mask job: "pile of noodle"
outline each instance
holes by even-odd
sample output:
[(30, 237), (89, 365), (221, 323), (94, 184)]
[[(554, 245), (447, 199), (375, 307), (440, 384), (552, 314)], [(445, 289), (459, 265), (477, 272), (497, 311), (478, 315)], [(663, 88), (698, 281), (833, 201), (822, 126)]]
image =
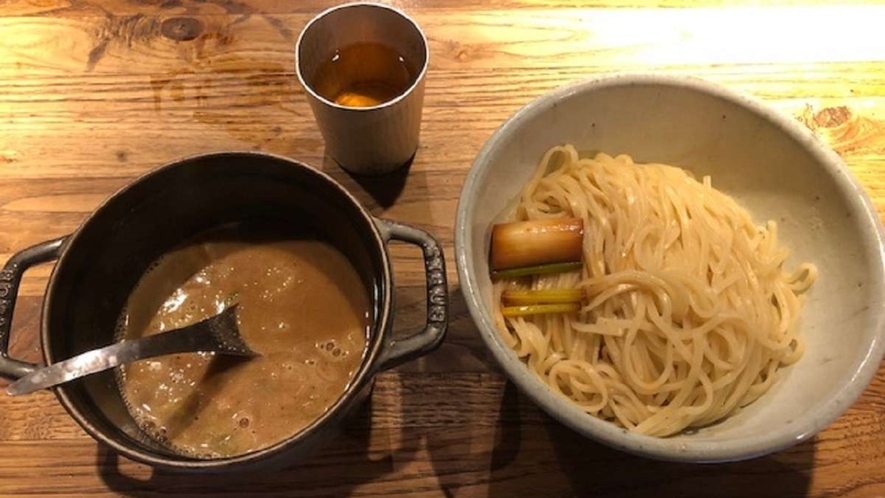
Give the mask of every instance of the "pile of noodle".
[[(580, 158), (572, 145), (550, 148), (522, 193), (512, 220), (530, 220), (555, 217), (578, 217), (584, 219), (583, 268), (579, 271), (495, 281), (495, 321), (505, 341), (550, 388), (573, 401), (588, 413), (616, 423), (638, 433), (664, 437), (721, 420), (760, 397), (776, 380), (778, 368), (798, 361), (804, 345), (796, 329), (802, 303), (800, 295), (811, 286), (817, 274), (814, 265), (804, 263), (791, 273), (783, 268), (788, 251), (777, 243), (777, 224), (755, 225), (748, 212), (730, 197), (714, 189), (708, 176), (699, 182), (683, 169), (659, 164), (634, 164), (629, 156)], [(500, 306), (502, 292), (507, 288), (524, 289), (583, 288), (586, 298), (579, 313), (504, 318)]]

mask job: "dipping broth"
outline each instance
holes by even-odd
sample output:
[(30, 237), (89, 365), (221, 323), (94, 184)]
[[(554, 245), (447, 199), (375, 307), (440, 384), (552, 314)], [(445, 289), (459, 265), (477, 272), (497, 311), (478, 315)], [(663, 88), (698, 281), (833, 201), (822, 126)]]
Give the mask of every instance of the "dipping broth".
[(293, 436), (326, 412), (343, 394), (363, 361), (371, 319), (370, 299), (359, 276), (346, 257), (328, 242), (307, 238), (279, 239), (239, 226), (216, 230), (165, 255), (144, 275), (132, 293), (119, 323), (118, 337), (135, 339), (192, 324), (214, 315), (238, 302), (238, 325), (245, 342), (262, 356), (250, 360), (201, 352), (171, 355), (131, 363), (118, 369), (118, 382), (132, 416), (147, 433), (176, 452), (200, 458), (232, 456), (264, 448)]

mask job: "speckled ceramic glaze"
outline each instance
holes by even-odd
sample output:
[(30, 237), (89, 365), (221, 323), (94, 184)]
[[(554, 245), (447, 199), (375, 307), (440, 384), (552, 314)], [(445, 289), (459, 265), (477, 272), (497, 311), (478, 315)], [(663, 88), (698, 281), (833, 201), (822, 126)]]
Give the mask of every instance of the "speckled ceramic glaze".
[[(812, 437), (842, 414), (859, 396), (876, 373), (885, 351), (883, 324), (883, 229), (869, 199), (838, 156), (795, 120), (777, 113), (754, 99), (693, 78), (656, 76), (614, 76), (575, 84), (541, 97), (515, 114), (489, 139), (475, 161), (462, 190), (456, 220), (456, 256), (462, 289), (470, 312), (486, 345), (511, 380), (547, 413), (584, 436), (630, 453), (666, 460), (713, 462), (741, 460), (777, 451)], [(663, 162), (686, 168), (698, 176), (712, 174), (713, 184), (746, 206), (759, 224), (770, 218), (779, 222), (781, 241), (793, 250), (787, 265), (809, 260), (817, 265), (821, 274), (808, 296), (799, 326), (808, 346), (800, 362), (781, 371), (779, 381), (762, 398), (729, 419), (691, 434), (656, 438), (634, 434), (587, 414), (546, 387), (502, 341), (490, 318), (491, 286), (487, 262), (491, 221), (511, 205), (548, 147), (566, 142), (574, 143), (579, 150), (630, 154), (637, 162)]]

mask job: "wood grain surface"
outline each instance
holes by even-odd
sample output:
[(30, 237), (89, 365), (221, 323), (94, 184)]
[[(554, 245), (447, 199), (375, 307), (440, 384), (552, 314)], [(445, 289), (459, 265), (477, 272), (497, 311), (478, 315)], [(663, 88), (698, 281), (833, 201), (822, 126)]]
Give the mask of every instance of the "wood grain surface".
[[(324, 147), (294, 73), (293, 44), (307, 20), (333, 2), (322, 0), (0, 0), (0, 260), (31, 244), (72, 232), (107, 196), (146, 171), (182, 156), (221, 150), (264, 150), (299, 159), (334, 176), (374, 213), (428, 228), (443, 242), (448, 260), (453, 311), (449, 337), (437, 352), (379, 377), (372, 399), (335, 443), (307, 462), (278, 473), (193, 477), (153, 471), (100, 447), (71, 420), (50, 392), (19, 398), (0, 396), (0, 496), (399, 496), (570, 496), (885, 497), (885, 367), (850, 411), (813, 440), (772, 456), (726, 465), (684, 465), (637, 459), (583, 439), (551, 420), (505, 381), (486, 353), (460, 295), (453, 257), (453, 223), (461, 184), (477, 151), (497, 126), (528, 101), (560, 85), (601, 74), (631, 70), (694, 75), (757, 95), (814, 130), (838, 151), (867, 190), (880, 214), (885, 214), (885, 37), (881, 36), (885, 2), (856, 2), (700, 0), (399, 0), (392, 3), (408, 11), (425, 29), (431, 48), (421, 146), (408, 176), (374, 181), (351, 178), (324, 156)], [(424, 320), (423, 270), (418, 250), (397, 244), (393, 249), (397, 283), (397, 331), (415, 330)], [(51, 264), (29, 271), (16, 312), (11, 351), (12, 356), (37, 361), (39, 309)]]

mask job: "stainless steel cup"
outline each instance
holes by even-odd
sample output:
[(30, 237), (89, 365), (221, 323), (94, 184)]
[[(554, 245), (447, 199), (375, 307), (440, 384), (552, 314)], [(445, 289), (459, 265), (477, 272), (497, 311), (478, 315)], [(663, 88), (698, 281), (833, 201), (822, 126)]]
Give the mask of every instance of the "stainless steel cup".
[[(325, 11), (309, 22), (301, 34), (296, 46), (296, 70), (299, 80), (306, 90), (307, 97), (326, 144), (327, 153), (346, 170), (360, 174), (381, 174), (390, 172), (402, 166), (411, 159), (417, 150), (429, 53), (426, 38), (417, 24), (401, 11), (388, 6), (372, 3), (352, 3), (335, 7)], [(372, 107), (348, 107), (337, 104), (319, 95), (312, 83), (322, 62), (330, 59), (336, 50), (357, 42), (372, 42), (384, 44), (396, 50), (417, 68), (417, 78), (405, 92), (394, 99)]]

